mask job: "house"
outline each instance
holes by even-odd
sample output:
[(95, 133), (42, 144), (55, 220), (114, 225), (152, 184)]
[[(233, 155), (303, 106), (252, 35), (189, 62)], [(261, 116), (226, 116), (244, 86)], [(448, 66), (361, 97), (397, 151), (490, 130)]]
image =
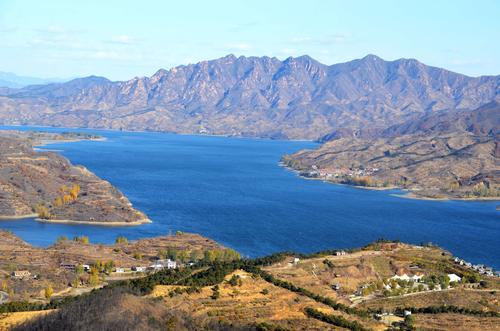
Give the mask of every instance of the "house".
[(346, 255), (346, 252), (343, 250), (339, 251), (336, 251), (335, 254), (337, 256), (341, 256)]
[(177, 264), (176, 262), (169, 259), (168, 258), (165, 264), (165, 267), (168, 269), (175, 269), (177, 268)]
[(341, 287), (340, 284), (336, 283), (337, 284), (333, 284), (332, 283), (331, 288), (336, 291), (340, 290)]
[(23, 278), (29, 277), (32, 274), (27, 270), (20, 270), (12, 272), (12, 277), (20, 279)]
[(293, 263), (296, 264), (300, 261), (300, 259), (296, 257), (293, 259)]
[(140, 266), (133, 266), (132, 269), (132, 271), (140, 272), (144, 272), (146, 271), (146, 267)]
[(150, 266), (151, 269), (156, 270), (160, 270), (164, 268), (171, 269), (175, 269), (177, 268), (177, 264), (176, 261), (173, 261), (169, 259), (165, 260), (157, 260), (154, 264)]
[(82, 266), (84, 271), (87, 272), (89, 272), (91, 268), (90, 269), (90, 265), (86, 264), (83, 264)]
[(453, 274), (448, 274), (448, 276), (450, 280), (450, 282), (454, 282), (459, 283), (461, 281), (461, 277), (457, 276), (459, 275)]
[(164, 268), (163, 264), (155, 263), (151, 265), (150, 264), (149, 269), (156, 270), (154, 271), (159, 270), (160, 270)]
[(396, 280), (401, 280), (408, 281), (412, 279), (412, 278), (407, 275), (408, 274), (402, 274), (404, 275), (399, 276), (401, 275), (396, 275), (390, 278)]
[(424, 275), (415, 275), (409, 278), (411, 279), (411, 280), (415, 282), (420, 282), (422, 280), (423, 276)]

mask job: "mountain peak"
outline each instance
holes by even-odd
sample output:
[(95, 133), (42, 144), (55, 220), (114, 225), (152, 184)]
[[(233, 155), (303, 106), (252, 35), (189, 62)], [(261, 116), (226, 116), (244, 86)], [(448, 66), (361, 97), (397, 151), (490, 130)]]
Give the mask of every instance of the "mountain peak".
[(386, 61), (384, 60), (378, 56), (373, 54), (369, 54), (367, 55), (361, 59), (361, 61), (365, 62), (369, 62)]

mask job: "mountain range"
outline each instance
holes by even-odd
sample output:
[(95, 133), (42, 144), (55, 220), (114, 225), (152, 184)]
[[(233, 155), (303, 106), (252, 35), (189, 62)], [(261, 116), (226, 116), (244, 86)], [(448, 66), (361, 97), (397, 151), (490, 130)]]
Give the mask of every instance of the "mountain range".
[(137, 77), (127, 81), (111, 81), (105, 78), (93, 76), (60, 83), (0, 89), (0, 123), (7, 124), (42, 125), (112, 129), (143, 130), (294, 139), (329, 139), (341, 136), (371, 136), (412, 133), (428, 130), (462, 129), (487, 134), (498, 132), (500, 89), (500, 76), (471, 77), (424, 64), (414, 59), (384, 60), (374, 55), (344, 63), (325, 65), (308, 56), (290, 57), (283, 61), (269, 57), (237, 57), (230, 55), (219, 59), (180, 66), (167, 70), (161, 69), (150, 77)]

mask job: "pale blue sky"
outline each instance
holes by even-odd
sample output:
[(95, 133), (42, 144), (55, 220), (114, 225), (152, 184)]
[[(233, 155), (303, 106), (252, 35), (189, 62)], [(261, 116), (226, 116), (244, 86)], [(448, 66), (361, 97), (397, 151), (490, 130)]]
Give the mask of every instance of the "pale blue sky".
[(311, 0), (291, 1), (236, 1), (165, 1), (89, 0), (83, 1), (53, 0), (0, 0), (0, 70), (40, 77), (73, 77), (93, 74), (115, 79), (124, 79), (152, 74), (159, 69), (221, 57), (231, 53), (238, 55), (275, 56), (281, 59), (307, 54), (326, 64), (346, 61), (372, 53), (389, 60), (405, 57), (417, 58), (424, 63), (471, 75), (500, 74), (500, 0), (402, 1), (398, 0), (358, 1), (315, 1)]

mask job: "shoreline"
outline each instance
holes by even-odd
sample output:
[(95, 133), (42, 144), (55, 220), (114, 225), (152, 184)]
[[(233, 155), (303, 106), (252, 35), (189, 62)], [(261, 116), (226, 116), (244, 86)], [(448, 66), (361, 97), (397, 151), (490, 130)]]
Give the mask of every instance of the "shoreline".
[(23, 219), (34, 218), (38, 217), (38, 214), (34, 213), (34, 214), (15, 215), (0, 215), (0, 220), (18, 220)]
[(35, 221), (42, 223), (65, 224), (72, 224), (89, 225), (108, 226), (113, 227), (130, 226), (134, 226), (146, 224), (153, 223), (150, 219), (143, 219), (131, 222), (112, 222), (86, 221), (64, 220), (60, 220), (56, 219), (52, 220), (43, 219), (36, 217)]
[(105, 137), (99, 137), (101, 138), (87, 139), (83, 139), (85, 138), (80, 139), (76, 139), (58, 140), (42, 140), (38, 143), (33, 145), (34, 149), (36, 147), (42, 147), (53, 144), (64, 143), (70, 143), (84, 141), (105, 141), (108, 139)]
[(441, 198), (433, 198), (418, 194), (411, 190), (395, 186), (385, 187), (378, 187), (360, 186), (337, 182), (332, 181), (322, 178), (316, 178), (308, 177), (300, 175), (300, 171), (288, 166), (281, 162), (279, 162), (279, 165), (297, 174), (297, 176), (303, 179), (308, 180), (315, 180), (322, 181), (329, 184), (339, 185), (346, 186), (358, 189), (362, 189), (375, 191), (398, 190), (404, 191), (406, 193), (398, 194), (390, 194), (393, 196), (400, 198), (413, 199), (417, 200), (438, 201), (469, 201), (473, 202), (488, 201), (500, 201), (500, 197), (488, 197), (466, 198), (455, 197), (449, 196), (450, 197), (445, 196)]
[(500, 197), (487, 197), (469, 198), (451, 197), (447, 197), (435, 198), (429, 197), (422, 195), (417, 194), (413, 191), (408, 191), (407, 193), (403, 194), (393, 194), (393, 196), (396, 196), (402, 198), (419, 200), (440, 201), (500, 201)]
[[(152, 130), (136, 130), (105, 128), (83, 127), (64, 127), (41, 125), (31, 125), (9, 124), (1, 124), (0, 122), (0, 126), (9, 127), (27, 127), (40, 128), (77, 130), (86, 130), (90, 131), (92, 130), (113, 132), (144, 133), (155, 133), (176, 135), (185, 136), (199, 136), (214, 137), (237, 138), (262, 140), (277, 141), (308, 142), (318, 144), (322, 144), (314, 139), (296, 139), (292, 138), (286, 139), (285, 138), (275, 139), (267, 137), (253, 136), (242, 135), (222, 134), (205, 134), (197, 132), (184, 132)], [(101, 139), (80, 139), (83, 140), (94, 140), (98, 141)], [(61, 143), (66, 142), (72, 142), (70, 141), (60, 141)], [(106, 137), (103, 137), (103, 140), (106, 140)], [(8, 128), (3, 130), (9, 130)], [(54, 142), (58, 144), (58, 141)]]

